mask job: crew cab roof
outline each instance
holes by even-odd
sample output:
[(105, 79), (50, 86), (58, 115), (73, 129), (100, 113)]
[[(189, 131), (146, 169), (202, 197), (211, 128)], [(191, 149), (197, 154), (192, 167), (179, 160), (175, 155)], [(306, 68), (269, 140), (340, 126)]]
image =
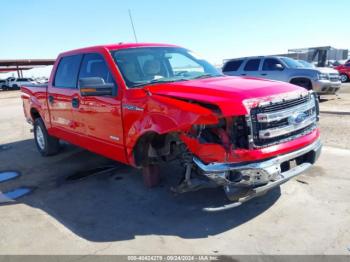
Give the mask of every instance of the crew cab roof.
[(105, 49), (110, 50), (114, 50), (132, 48), (151, 47), (180, 47), (178, 46), (169, 44), (155, 43), (119, 43), (115, 44), (100, 45), (71, 50), (61, 53), (60, 56), (68, 55), (76, 53), (81, 53), (88, 52)]

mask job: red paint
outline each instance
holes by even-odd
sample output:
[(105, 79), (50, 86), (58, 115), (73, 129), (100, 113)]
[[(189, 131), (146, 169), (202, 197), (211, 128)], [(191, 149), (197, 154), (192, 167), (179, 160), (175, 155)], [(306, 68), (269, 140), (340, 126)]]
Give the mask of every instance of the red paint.
[[(265, 148), (249, 150), (237, 149), (229, 149), (227, 138), (221, 133), (219, 134), (225, 142), (225, 147), (217, 144), (200, 144), (198, 140), (189, 137), (187, 133), (194, 124), (217, 124), (219, 116), (199, 104), (186, 102), (190, 100), (216, 105), (222, 111), (222, 116), (229, 117), (246, 115), (247, 111), (244, 101), (259, 98), (265, 99), (269, 97), (298, 91), (303, 93), (303, 89), (287, 83), (251, 78), (229, 77), (221, 77), (172, 83), (166, 83), (135, 89), (128, 89), (119, 71), (110, 54), (111, 50), (152, 46), (173, 46), (157, 44), (123, 44), (99, 46), (70, 51), (59, 55), (53, 68), (47, 88), (39, 87), (22, 87), (22, 95), (25, 115), (28, 120), (32, 120), (31, 110), (36, 110), (43, 119), (48, 130), (49, 134), (102, 155), (134, 166), (133, 149), (140, 136), (151, 131), (162, 135), (171, 132), (178, 132), (183, 141), (193, 153), (207, 163), (224, 161), (235, 162), (258, 160), (271, 157), (292, 151), (310, 144), (320, 136), (318, 130), (292, 141)], [(118, 86), (118, 95), (114, 97), (82, 97), (77, 89), (56, 88), (51, 84), (60, 58), (67, 55), (91, 53), (100, 53), (104, 58)], [(80, 102), (79, 108), (73, 108), (70, 101), (76, 97)], [(135, 111), (123, 108), (125, 104), (135, 106), (142, 110)], [(53, 96), (55, 101), (53, 105), (48, 104), (48, 96)], [(111, 135), (119, 138), (112, 141)]]
[(340, 65), (334, 68), (341, 74), (344, 74), (348, 76), (348, 79), (350, 79), (350, 63), (348, 60), (347, 63), (343, 65)]

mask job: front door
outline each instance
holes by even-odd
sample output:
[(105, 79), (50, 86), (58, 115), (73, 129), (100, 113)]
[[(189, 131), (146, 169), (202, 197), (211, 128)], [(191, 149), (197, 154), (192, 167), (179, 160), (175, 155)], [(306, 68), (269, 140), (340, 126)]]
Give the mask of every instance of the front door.
[(78, 123), (82, 126), (84, 125), (86, 142), (84, 146), (90, 150), (119, 161), (125, 162), (125, 156), (123, 132), (120, 94), (118, 94), (117, 86), (115, 80), (112, 75), (103, 56), (97, 53), (89, 53), (84, 55), (81, 65), (79, 76), (79, 79), (92, 77), (102, 79), (106, 83), (110, 83), (114, 85), (113, 96), (88, 96), (80, 97), (80, 105), (77, 114)]
[(275, 80), (282, 81), (286, 81), (286, 78), (284, 73), (282, 72), (285, 70), (284, 66), (280, 61), (275, 58), (266, 58), (264, 60), (261, 72), (261, 77), (270, 79)]

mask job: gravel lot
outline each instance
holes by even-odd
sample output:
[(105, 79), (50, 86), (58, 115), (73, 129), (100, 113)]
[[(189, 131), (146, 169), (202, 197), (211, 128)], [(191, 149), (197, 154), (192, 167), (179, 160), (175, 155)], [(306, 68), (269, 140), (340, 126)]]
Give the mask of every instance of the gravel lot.
[[(35, 148), (30, 127), (24, 120), (19, 92), (0, 92), (0, 145), (6, 145), (0, 152), (0, 170), (18, 170), (22, 175), (17, 179), (0, 184), (0, 190), (4, 192), (22, 186), (32, 187), (34, 192), (9, 205), (0, 205), (0, 254), (197, 254), (350, 254), (350, 181), (349, 177), (350, 161), (350, 84), (344, 86), (338, 97), (332, 96), (322, 97), (320, 122), (324, 144), (324, 149), (320, 159), (310, 171), (285, 184), (261, 198), (255, 199), (238, 208), (218, 213), (207, 213), (202, 211), (203, 207), (222, 204), (225, 200), (222, 190), (208, 190), (176, 196), (169, 191), (169, 187), (178, 177), (180, 171), (178, 166), (162, 167), (163, 182), (161, 186), (152, 190), (144, 188), (139, 171), (114, 163), (109, 160), (73, 146), (65, 145), (61, 154), (48, 158), (41, 158)], [(78, 180), (71, 179), (78, 173), (92, 168), (112, 164), (116, 166), (118, 170)]]
[(350, 130), (350, 84), (344, 84), (338, 96), (325, 96), (321, 97), (321, 102), (320, 107), (321, 113), (321, 118), (320, 125), (322, 133), (323, 143), (329, 146), (347, 149), (350, 149), (350, 138), (349, 134)]

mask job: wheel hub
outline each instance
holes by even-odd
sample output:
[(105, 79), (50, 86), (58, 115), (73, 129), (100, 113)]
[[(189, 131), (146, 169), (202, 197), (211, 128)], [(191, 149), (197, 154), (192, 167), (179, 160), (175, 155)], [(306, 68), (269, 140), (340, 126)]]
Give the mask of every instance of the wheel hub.
[(45, 148), (45, 141), (43, 132), (40, 126), (37, 126), (36, 129), (36, 139), (37, 143), (41, 150), (44, 150)]

